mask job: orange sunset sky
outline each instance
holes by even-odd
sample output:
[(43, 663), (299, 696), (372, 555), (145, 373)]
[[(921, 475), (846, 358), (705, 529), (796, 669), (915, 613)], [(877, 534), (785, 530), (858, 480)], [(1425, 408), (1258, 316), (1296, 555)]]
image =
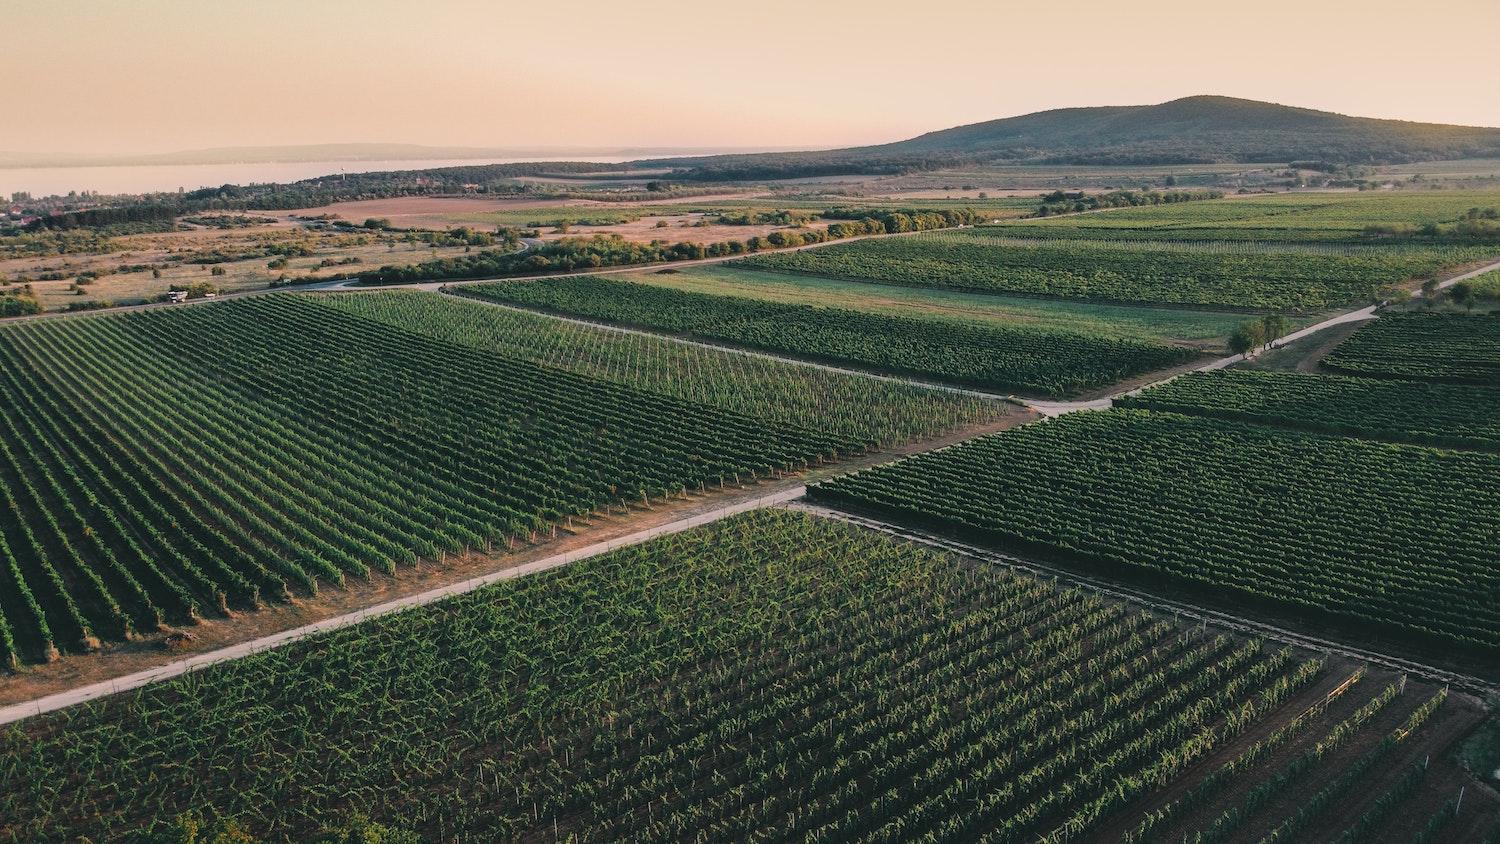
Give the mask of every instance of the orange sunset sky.
[(1500, 32), (1500, 0), (1221, 2), (1202, 0), (999, 2), (781, 1), (508, 2), (359, 0), (0, 0), (0, 38), (6, 82), (0, 86), (0, 150), (69, 153), (135, 153), (226, 146), (360, 141), (495, 146), (832, 146), (893, 140), (948, 126), (1062, 106), (1158, 102), (1190, 94), (1225, 94), (1368, 116), (1500, 126), (1500, 90), (1493, 73), (1493, 37)]

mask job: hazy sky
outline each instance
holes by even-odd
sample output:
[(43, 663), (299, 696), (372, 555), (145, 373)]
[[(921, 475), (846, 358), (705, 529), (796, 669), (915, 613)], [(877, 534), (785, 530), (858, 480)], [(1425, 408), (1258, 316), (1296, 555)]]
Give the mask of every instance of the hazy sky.
[(828, 0), (533, 2), (443, 0), (0, 0), (0, 150), (71, 153), (165, 151), (214, 146), (368, 141), (507, 146), (555, 145), (826, 146), (894, 140), (937, 128), (1062, 106), (1149, 103), (1197, 93), (1219, 93), (1370, 116), (1500, 126), (1500, 95), (1491, 69), (1494, 37), (1500, 30), (1500, 0), (1299, 0), (1031, 0), (1027, 2)]

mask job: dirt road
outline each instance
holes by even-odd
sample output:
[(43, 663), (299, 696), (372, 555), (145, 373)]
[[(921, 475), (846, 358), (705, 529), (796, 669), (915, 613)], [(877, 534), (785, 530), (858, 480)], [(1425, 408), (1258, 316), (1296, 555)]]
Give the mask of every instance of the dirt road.
[(801, 482), (791, 482), (759, 498), (729, 505), (701, 514), (506, 569), (440, 587), (260, 638), (192, 656), (131, 674), (83, 686), (37, 699), (0, 708), (0, 725), (144, 686), (211, 666), (413, 607), (426, 605), (499, 582), (556, 568), (611, 551), (721, 520), (740, 513), (777, 505), (802, 497), (807, 489)]

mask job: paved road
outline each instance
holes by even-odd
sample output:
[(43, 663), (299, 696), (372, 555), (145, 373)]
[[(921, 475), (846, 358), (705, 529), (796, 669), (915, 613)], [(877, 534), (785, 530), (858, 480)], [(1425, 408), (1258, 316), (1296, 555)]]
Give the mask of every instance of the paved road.
[(475, 590), (494, 583), (556, 568), (611, 551), (721, 520), (740, 513), (783, 504), (806, 495), (805, 485), (797, 484), (758, 498), (722, 507), (708, 512), (507, 569), (444, 586), (254, 640), (199, 654), (139, 672), (0, 708), (0, 725), (147, 685), (283, 645), (296, 640), (328, 632), (409, 608), (428, 604)]

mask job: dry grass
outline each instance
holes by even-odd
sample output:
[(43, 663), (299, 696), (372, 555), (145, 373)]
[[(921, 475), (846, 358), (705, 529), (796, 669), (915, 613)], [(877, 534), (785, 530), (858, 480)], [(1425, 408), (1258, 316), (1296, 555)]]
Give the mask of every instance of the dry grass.
[[(115, 252), (17, 258), (0, 261), (0, 279), (29, 282), (46, 310), (62, 310), (75, 303), (105, 301), (115, 304), (134, 304), (155, 299), (173, 286), (210, 281), (226, 293), (265, 288), (282, 276), (293, 278), (321, 277), (389, 264), (404, 264), (461, 254), (465, 247), (433, 247), (419, 243), (393, 242), (376, 234), (318, 232), (281, 222), (270, 225), (228, 230), (193, 230), (118, 238)], [(191, 256), (216, 250), (230, 256), (263, 251), (269, 245), (304, 245), (312, 255), (288, 258), (288, 267), (273, 269), (267, 266), (276, 255), (259, 255), (209, 265), (186, 263)], [(100, 274), (92, 283), (75, 288), (75, 279), (86, 271)], [(158, 267), (159, 277), (150, 268), (118, 273), (118, 268), (142, 265)], [(324, 259), (335, 262), (357, 258), (359, 262), (319, 268)], [(63, 273), (62, 280), (36, 280), (42, 275)], [(213, 275), (214, 267), (224, 270), (224, 275)]]

